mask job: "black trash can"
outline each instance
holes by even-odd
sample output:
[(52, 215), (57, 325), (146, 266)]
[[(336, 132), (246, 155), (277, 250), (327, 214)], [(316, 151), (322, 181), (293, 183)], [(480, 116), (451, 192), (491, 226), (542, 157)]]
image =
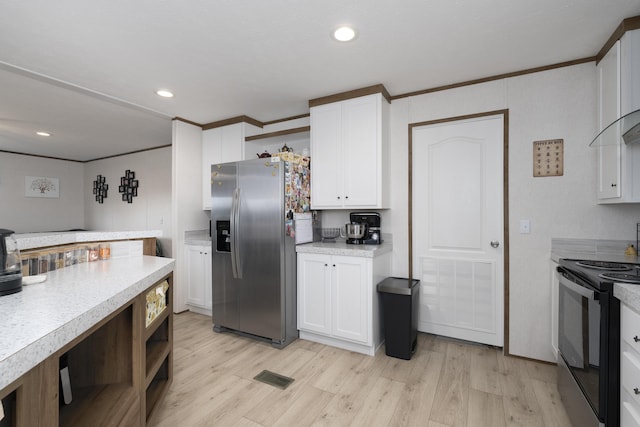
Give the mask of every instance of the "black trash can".
[(385, 343), (385, 352), (387, 356), (409, 360), (416, 349), (417, 343), (417, 328), (419, 280), (393, 277), (388, 277), (376, 285), (382, 300), (382, 312)]

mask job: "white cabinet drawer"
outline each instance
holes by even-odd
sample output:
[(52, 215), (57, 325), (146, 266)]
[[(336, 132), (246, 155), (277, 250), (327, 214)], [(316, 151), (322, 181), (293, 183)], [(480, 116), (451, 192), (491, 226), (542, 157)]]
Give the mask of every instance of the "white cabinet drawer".
[(630, 347), (640, 353), (640, 315), (622, 303), (621, 308), (621, 340), (629, 344)]
[[(622, 389), (626, 391), (635, 402), (640, 406), (640, 363), (639, 354), (636, 353), (624, 348), (624, 345), (621, 356), (621, 383)], [(634, 392), (638, 389), (638, 393)]]
[(623, 390), (621, 396), (621, 427), (640, 427), (640, 407), (632, 402), (628, 393)]

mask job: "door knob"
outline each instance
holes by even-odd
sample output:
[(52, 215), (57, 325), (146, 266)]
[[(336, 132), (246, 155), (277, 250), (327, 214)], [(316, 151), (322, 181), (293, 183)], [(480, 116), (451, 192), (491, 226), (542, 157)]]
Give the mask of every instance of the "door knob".
[(492, 248), (496, 248), (499, 247), (499, 242), (497, 241), (491, 241), (490, 244)]

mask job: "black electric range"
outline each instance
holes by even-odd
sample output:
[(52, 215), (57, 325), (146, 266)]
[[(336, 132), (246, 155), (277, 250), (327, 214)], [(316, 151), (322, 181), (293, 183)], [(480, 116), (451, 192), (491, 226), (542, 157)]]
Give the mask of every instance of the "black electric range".
[(625, 283), (640, 284), (640, 264), (568, 259), (560, 259), (557, 269), (559, 276), (558, 301), (559, 305), (558, 320), (558, 389), (573, 425), (619, 427), (620, 351), (620, 302), (613, 295), (614, 283)]
[(560, 259), (559, 265), (588, 283), (588, 285), (600, 290), (608, 290), (612, 289), (614, 283), (621, 283), (640, 284), (640, 264), (614, 262), (593, 260)]

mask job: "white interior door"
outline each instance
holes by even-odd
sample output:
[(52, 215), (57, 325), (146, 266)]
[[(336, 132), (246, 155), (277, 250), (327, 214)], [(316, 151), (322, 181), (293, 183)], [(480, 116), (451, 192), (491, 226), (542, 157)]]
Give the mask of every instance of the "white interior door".
[(503, 347), (504, 337), (503, 312), (504, 308), (503, 263), (503, 114), (462, 120), (414, 127), (412, 131), (413, 277), (421, 281), (419, 320), (419, 330), (430, 333)]

